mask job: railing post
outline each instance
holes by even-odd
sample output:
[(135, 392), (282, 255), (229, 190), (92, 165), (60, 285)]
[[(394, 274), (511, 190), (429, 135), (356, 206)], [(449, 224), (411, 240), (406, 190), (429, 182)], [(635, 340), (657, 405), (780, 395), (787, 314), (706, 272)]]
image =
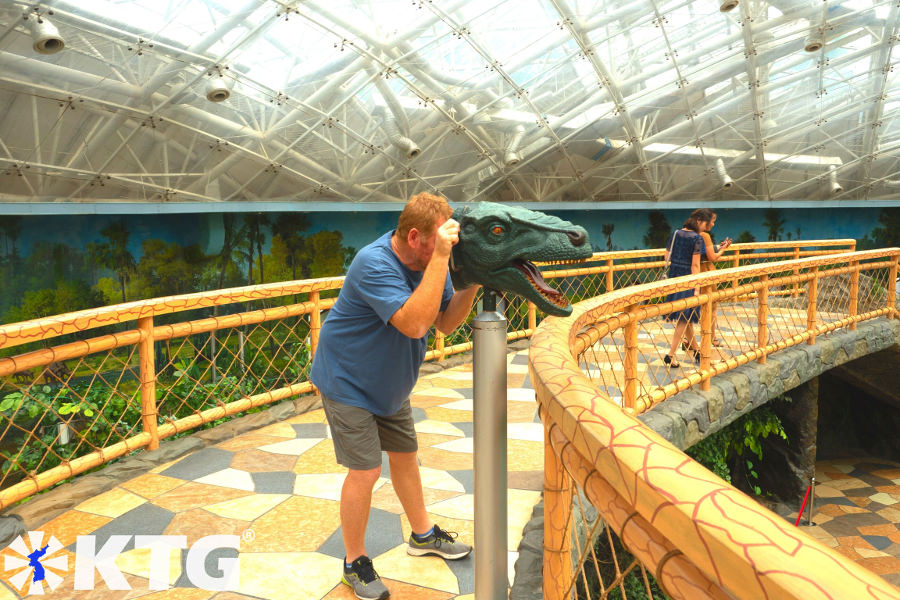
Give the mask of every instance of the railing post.
[(897, 292), (898, 261), (897, 263), (898, 256), (893, 256), (891, 267), (890, 266), (887, 285), (888, 297), (888, 307), (890, 311), (888, 314), (889, 318), (897, 318), (896, 296)]
[(152, 317), (138, 318), (138, 328), (142, 334), (139, 344), (140, 384), (142, 422), (143, 430), (150, 434), (150, 441), (147, 447), (148, 450), (156, 450), (159, 446), (159, 437), (157, 427), (156, 382), (155, 354), (154, 349), (154, 326)]
[(606, 278), (606, 294), (613, 290), (614, 285), (613, 268), (613, 259), (607, 259), (606, 262), (607, 269)]
[(317, 290), (309, 292), (309, 300), (313, 303), (314, 307), (313, 311), (310, 315), (310, 353), (309, 360), (311, 362), (315, 355), (318, 343), (321, 325), (320, 292)]
[(549, 428), (545, 424), (544, 507), (544, 532), (542, 573), (543, 577), (543, 599), (548, 600), (567, 600), (566, 595), (571, 583), (572, 573), (570, 534), (573, 493), (570, 480), (565, 471), (560, 459), (555, 453), (551, 445)]
[[(851, 274), (849, 308), (849, 317), (856, 317), (858, 310), (859, 276), (859, 260), (853, 260), (850, 264), (854, 269)], [(849, 324), (849, 330), (853, 331), (857, 329), (857, 324), (855, 320)]]
[(435, 348), (438, 352), (438, 357), (441, 362), (445, 357), (445, 335), (440, 331), (436, 329), (435, 336)]
[[(758, 325), (758, 338), (757, 342), (758, 348), (762, 350), (767, 346), (768, 338), (767, 326), (768, 308), (768, 275), (764, 274), (759, 277), (759, 281), (763, 283), (763, 287), (758, 290), (758, 309), (757, 313)], [(762, 364), (766, 364), (766, 355), (764, 351), (761, 356), (757, 359), (757, 363)]]
[(813, 278), (809, 280), (808, 289), (807, 330), (811, 333), (807, 343), (809, 346), (815, 344), (816, 333), (815, 335), (817, 304), (817, 287), (819, 276), (817, 266), (815, 269)]
[[(739, 248), (737, 249), (733, 258), (733, 267), (737, 267), (740, 266), (740, 261), (741, 257)], [(734, 278), (731, 282), (732, 289), (736, 289), (738, 286), (738, 279)]]
[[(793, 298), (799, 297), (799, 283), (794, 281), (791, 296)], [(793, 259), (800, 259), (800, 246), (795, 246), (793, 250)], [(799, 273), (798, 268), (794, 268), (793, 273), (796, 277)]]
[[(714, 309), (714, 305), (712, 299), (712, 295), (714, 291), (714, 286), (709, 285), (701, 288), (701, 294), (707, 294), (708, 300), (700, 305), (700, 320), (701, 330), (700, 353), (701, 357), (699, 367), (701, 371), (709, 371), (711, 361), (712, 339), (712, 325)], [(700, 389), (707, 392), (710, 388), (710, 379), (706, 378), (700, 382)]]
[(528, 312), (527, 316), (528, 320), (527, 328), (533, 331), (536, 327), (536, 305), (532, 302), (528, 301)]
[[(636, 320), (632, 319), (624, 326), (625, 353), (624, 360), (625, 388), (623, 391), (623, 401), (624, 407), (633, 409), (636, 403), (638, 383), (637, 375), (638, 369), (638, 348), (637, 341), (638, 333)], [(625, 308), (625, 312), (632, 315), (636, 309), (636, 305), (631, 305)]]

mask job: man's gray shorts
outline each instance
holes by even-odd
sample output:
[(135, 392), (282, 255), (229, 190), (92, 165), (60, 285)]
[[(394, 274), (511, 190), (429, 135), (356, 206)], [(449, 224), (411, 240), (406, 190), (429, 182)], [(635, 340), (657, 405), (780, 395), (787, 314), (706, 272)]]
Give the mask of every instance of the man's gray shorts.
[(381, 451), (398, 452), (416, 452), (418, 447), (410, 403), (408, 397), (399, 411), (393, 415), (385, 417), (374, 414), (365, 409), (345, 404), (322, 396), (323, 407), (331, 431), (337, 462), (350, 469), (359, 470), (367, 470), (380, 467), (382, 463)]

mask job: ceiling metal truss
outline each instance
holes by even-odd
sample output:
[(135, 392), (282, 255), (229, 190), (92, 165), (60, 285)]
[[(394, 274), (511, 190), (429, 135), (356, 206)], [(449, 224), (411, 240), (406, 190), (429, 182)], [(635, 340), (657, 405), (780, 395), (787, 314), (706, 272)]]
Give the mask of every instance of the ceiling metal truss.
[[(0, 0), (0, 161), (0, 202), (400, 202), (419, 190), (437, 191), (455, 201), (572, 202), (659, 202), (900, 199), (900, 92), (895, 47), (900, 39), (900, 4), (895, 0), (740, 0), (736, 8), (716, 0), (433, 0), (178, 0)], [(59, 30), (58, 53), (38, 53), (34, 47), (38, 21), (49, 21)]]

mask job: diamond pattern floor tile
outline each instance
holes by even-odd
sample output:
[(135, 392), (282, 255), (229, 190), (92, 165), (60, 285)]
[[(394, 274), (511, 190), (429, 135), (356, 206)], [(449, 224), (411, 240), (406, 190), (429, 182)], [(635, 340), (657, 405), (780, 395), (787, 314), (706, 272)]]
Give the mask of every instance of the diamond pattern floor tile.
[[(144, 598), (151, 600), (294, 600), (340, 600), (353, 598), (348, 587), (340, 583), (342, 545), (338, 498), (346, 469), (336, 463), (323, 412), (319, 409), (229, 440), (153, 469), (57, 518), (43, 527), (68, 547), (78, 535), (148, 534), (177, 533), (191, 539), (216, 533), (241, 535), (241, 581), (236, 591), (212, 593), (190, 586), (175, 553), (171, 559), (170, 579), (178, 587), (151, 593), (146, 577), (147, 554), (128, 545), (129, 554), (122, 559), (132, 591), (99, 590), (70, 596), (93, 600)], [(900, 578), (900, 463), (861, 458), (823, 461), (817, 467), (816, 527), (805, 528), (810, 534), (897, 585)], [(416, 419), (425, 499), (430, 518), (468, 543), (474, 542), (473, 499), (473, 444), (471, 363), (421, 378), (411, 399)], [(435, 557), (417, 558), (406, 556), (404, 543), (410, 528), (389, 479), (381, 479), (374, 492), (369, 543), (375, 564), (395, 597), (413, 600), (474, 600), (473, 557), (449, 563)], [(539, 498), (543, 479), (543, 427), (535, 418), (534, 392), (527, 377), (527, 350), (508, 357), (508, 484), (508, 566), (511, 574), (521, 532)], [(596, 364), (617, 361), (621, 348), (615, 344), (595, 349)], [(615, 363), (607, 393), (620, 398), (621, 366)], [(12, 597), (0, 585), (0, 600)], [(657, 369), (652, 360), (640, 369)], [(665, 352), (648, 344), (647, 352)], [(7, 583), (14, 572), (0, 576)], [(785, 516), (793, 524), (796, 514)]]

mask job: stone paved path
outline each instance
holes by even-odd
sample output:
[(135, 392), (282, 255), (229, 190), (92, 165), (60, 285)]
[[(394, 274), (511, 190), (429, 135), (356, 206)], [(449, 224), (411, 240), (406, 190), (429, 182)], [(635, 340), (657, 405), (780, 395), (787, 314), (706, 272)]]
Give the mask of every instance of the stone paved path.
[[(66, 557), (68, 568), (55, 590), (45, 589), (46, 598), (105, 600), (211, 600), (351, 599), (353, 595), (339, 581), (342, 549), (337, 500), (345, 470), (336, 464), (323, 412), (319, 409), (194, 453), (135, 478), (76, 507), (41, 526), (45, 545), (52, 534), (64, 548), (49, 552), (47, 558)], [(805, 530), (894, 584), (900, 586), (900, 463), (865, 457), (819, 463), (815, 526)], [(469, 541), (473, 540), (473, 453), (471, 363), (422, 377), (412, 396), (427, 507), (434, 520)], [(96, 535), (98, 547), (113, 535), (185, 535), (189, 546), (201, 537), (213, 534), (244, 535), (240, 550), (241, 580), (238, 592), (212, 592), (196, 588), (185, 575), (185, 552), (172, 552), (168, 591), (151, 591), (147, 577), (150, 552), (129, 544), (117, 562), (131, 590), (110, 590), (98, 577), (94, 591), (74, 591), (72, 546), (78, 535)], [(380, 479), (375, 488), (367, 546), (378, 570), (396, 598), (415, 600), (473, 599), (473, 558), (450, 563), (434, 557), (414, 558), (405, 555), (404, 543), (410, 529), (388, 478)], [(508, 355), (508, 564), (511, 577), (522, 530), (540, 496), (543, 464), (543, 434), (527, 372), (527, 350)], [(30, 569), (6, 561), (16, 553), (4, 549), (4, 570), (0, 576), (0, 600), (23, 598), (28, 591)], [(731, 342), (740, 341), (726, 321), (720, 321), (720, 335)], [(233, 556), (235, 552), (221, 551), (210, 559)], [(207, 561), (207, 569), (215, 576), (215, 562)], [(796, 514), (784, 516), (793, 524)]]
[[(140, 597), (148, 600), (238, 600), (245, 597), (269, 600), (335, 600), (355, 597), (340, 581), (343, 547), (340, 529), (338, 500), (345, 469), (336, 464), (324, 412), (320, 409), (201, 450), (135, 478), (80, 505), (41, 526), (45, 545), (52, 534), (64, 548), (47, 553), (46, 559), (66, 557), (69, 572), (53, 591), (46, 587), (44, 597), (64, 599), (121, 600)], [(418, 433), (426, 504), (433, 520), (470, 543), (474, 540), (472, 367), (471, 363), (420, 378), (411, 399)], [(98, 575), (94, 591), (74, 591), (74, 543), (78, 535), (96, 535), (98, 548), (113, 535), (185, 535), (189, 547), (200, 537), (215, 534), (243, 535), (240, 550), (240, 585), (236, 593), (199, 590), (185, 575), (185, 552), (171, 552), (168, 591), (151, 591), (147, 577), (150, 553), (129, 543), (116, 561), (132, 590), (110, 590)], [(375, 486), (366, 549), (395, 598), (417, 600), (474, 599), (473, 557), (451, 562), (435, 557), (409, 557), (404, 550), (410, 527), (388, 478), (384, 477)], [(508, 566), (512, 575), (522, 531), (540, 497), (543, 475), (543, 428), (536, 416), (536, 404), (527, 379), (527, 350), (508, 355)], [(22, 597), (12, 590), (29, 591), (31, 568), (20, 565), (0, 574), (0, 600)], [(222, 550), (210, 559), (236, 555), (234, 550)], [(215, 562), (207, 561), (208, 572), (215, 574)], [(15, 554), (9, 547), (1, 553), (12, 558)], [(384, 475), (389, 473), (385, 454)]]
[[(850, 459), (819, 461), (816, 467), (816, 498), (813, 515), (813, 526), (802, 526), (806, 532), (895, 585), (900, 587), (900, 463), (868, 457), (859, 457)], [(796, 522), (797, 510), (786, 517), (792, 523)], [(808, 523), (806, 511), (801, 522)]]

